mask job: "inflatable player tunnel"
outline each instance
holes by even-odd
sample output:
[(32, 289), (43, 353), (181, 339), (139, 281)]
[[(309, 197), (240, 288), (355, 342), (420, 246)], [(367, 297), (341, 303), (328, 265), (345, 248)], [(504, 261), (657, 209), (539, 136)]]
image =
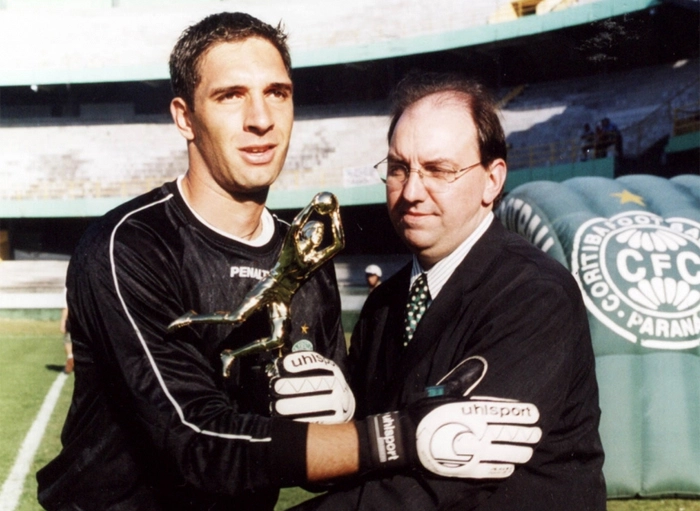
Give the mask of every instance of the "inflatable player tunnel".
[(526, 238), (569, 268), (579, 284), (587, 307), (595, 352), (602, 413), (600, 430), (606, 454), (604, 469), (609, 497), (700, 496), (700, 175), (685, 175), (667, 179), (646, 175), (631, 175), (614, 179), (581, 176), (559, 183), (539, 181), (520, 185), (505, 197), (497, 212), (502, 224)]

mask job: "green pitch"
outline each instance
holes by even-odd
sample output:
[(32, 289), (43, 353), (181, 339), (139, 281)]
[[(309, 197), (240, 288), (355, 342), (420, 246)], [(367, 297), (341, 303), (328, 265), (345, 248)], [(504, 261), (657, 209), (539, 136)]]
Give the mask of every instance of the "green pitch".
[[(57, 321), (10, 320), (0, 319), (0, 412), (0, 484), (4, 483), (15, 461), (19, 449), (49, 389), (63, 368), (64, 358), (62, 339)], [(21, 498), (16, 511), (35, 511), (41, 509), (36, 500), (35, 472), (54, 457), (60, 449), (60, 431), (69, 406), (73, 385), (73, 376), (70, 376), (63, 389), (25, 482)], [(608, 511), (700, 511), (700, 501), (675, 499), (653, 500), (611, 500), (608, 504)], [(281, 511), (312, 496), (301, 488), (283, 489), (276, 511)]]

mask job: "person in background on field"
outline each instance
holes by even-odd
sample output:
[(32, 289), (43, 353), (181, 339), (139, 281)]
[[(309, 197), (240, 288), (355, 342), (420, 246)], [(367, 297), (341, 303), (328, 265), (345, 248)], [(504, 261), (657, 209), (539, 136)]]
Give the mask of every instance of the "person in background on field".
[(365, 269), (365, 276), (366, 282), (370, 292), (374, 290), (380, 283), (381, 285), (382, 272), (381, 268), (375, 264), (369, 264)]
[(589, 123), (584, 124), (582, 135), (580, 136), (581, 142), (581, 161), (586, 161), (592, 158), (592, 153), (595, 146), (595, 141), (596, 137), (595, 132), (591, 128)]
[(622, 135), (617, 125), (611, 122), (609, 118), (602, 118), (601, 125), (601, 136), (602, 142), (606, 149), (611, 146), (614, 146), (615, 155), (619, 157), (623, 157)]

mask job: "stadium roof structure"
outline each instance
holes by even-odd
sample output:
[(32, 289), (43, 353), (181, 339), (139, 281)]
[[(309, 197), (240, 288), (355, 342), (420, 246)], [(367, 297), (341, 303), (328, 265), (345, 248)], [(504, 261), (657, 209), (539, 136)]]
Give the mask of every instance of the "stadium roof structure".
[(403, 0), (384, 0), (380, 5), (372, 0), (349, 2), (342, 0), (269, 0), (265, 2), (250, 0), (197, 1), (193, 0), (22, 0), (0, 0), (0, 86), (35, 85), (163, 80), (168, 78), (167, 62), (169, 53), (182, 29), (209, 14), (226, 10), (237, 10), (247, 12), (273, 24), (282, 21), (290, 35), (290, 45), (294, 67), (299, 68), (382, 59), (465, 47), (526, 36), (592, 22), (661, 5), (659, 0), (580, 0), (564, 9), (550, 11), (546, 15), (524, 16), (512, 21), (493, 23), (488, 21), (498, 9), (511, 3), (507, 0), (433, 0), (429, 2), (407, 2)]

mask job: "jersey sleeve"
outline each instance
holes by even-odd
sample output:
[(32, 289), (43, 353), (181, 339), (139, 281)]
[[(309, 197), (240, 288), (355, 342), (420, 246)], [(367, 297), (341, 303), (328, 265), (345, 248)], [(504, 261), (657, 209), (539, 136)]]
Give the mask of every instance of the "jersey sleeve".
[(144, 435), (164, 462), (171, 464), (187, 483), (206, 492), (233, 494), (239, 491), (296, 483), (305, 473), (305, 449), (306, 425), (240, 413), (217, 381), (215, 371), (200, 351), (197, 331), (188, 328), (168, 334), (167, 325), (182, 313), (181, 292), (178, 275), (181, 262), (159, 234), (133, 220), (119, 224), (91, 246), (84, 246), (71, 264), (70, 281), (70, 308), (80, 327), (80, 336), (89, 349), (95, 367), (103, 371), (104, 390), (110, 402), (109, 406), (117, 421), (127, 424), (139, 435)]

